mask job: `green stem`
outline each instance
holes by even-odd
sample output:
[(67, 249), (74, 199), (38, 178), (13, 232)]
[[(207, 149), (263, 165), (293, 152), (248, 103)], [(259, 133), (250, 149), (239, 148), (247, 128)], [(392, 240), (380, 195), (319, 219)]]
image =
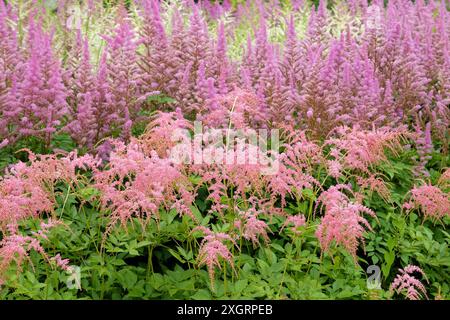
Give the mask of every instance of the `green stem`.
[(224, 280), (224, 296), (228, 295), (227, 294), (227, 277), (226, 273), (227, 273), (226, 265), (226, 261), (224, 261), (223, 264)]
[(152, 259), (153, 245), (149, 245), (148, 248), (148, 253), (147, 270), (147, 279), (149, 279), (150, 275), (154, 273), (154, 267), (153, 269)]

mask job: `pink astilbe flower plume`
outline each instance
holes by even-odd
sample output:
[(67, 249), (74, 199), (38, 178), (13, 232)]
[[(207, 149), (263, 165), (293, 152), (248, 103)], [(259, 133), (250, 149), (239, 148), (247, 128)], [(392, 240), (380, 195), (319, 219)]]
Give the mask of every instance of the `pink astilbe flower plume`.
[(36, 217), (44, 213), (52, 213), (56, 204), (55, 193), (54, 187), (57, 182), (63, 182), (71, 184), (76, 184), (78, 180), (77, 169), (85, 170), (96, 166), (97, 162), (89, 155), (79, 157), (76, 152), (72, 152), (64, 157), (58, 157), (55, 155), (43, 155), (37, 156), (29, 152), (30, 165), (20, 162), (10, 167), (0, 181), (0, 231), (5, 230), (6, 226), (12, 224), (16, 224), (23, 219), (32, 217)]
[(255, 248), (259, 245), (259, 237), (263, 237), (262, 238), (266, 244), (270, 242), (267, 232), (270, 230), (266, 222), (262, 220), (258, 219), (258, 215), (262, 212), (253, 208), (247, 209), (249, 210), (243, 211), (239, 210), (239, 220), (235, 220), (235, 225), (240, 231), (245, 239), (251, 241)]
[(217, 266), (220, 270), (222, 269), (221, 260), (228, 262), (234, 270), (234, 266), (233, 257), (229, 249), (223, 242), (228, 241), (235, 245), (236, 245), (235, 241), (230, 235), (223, 233), (216, 233), (205, 227), (200, 226), (195, 228), (192, 232), (199, 231), (203, 232), (205, 235), (203, 239), (200, 244), (199, 255), (198, 253), (197, 262), (200, 266), (205, 265), (207, 266), (212, 288), (214, 288), (214, 283), (215, 269)]
[(449, 188), (450, 186), (450, 168), (446, 168), (444, 172), (442, 174), (438, 180), (438, 185), (443, 187), (444, 188)]
[[(395, 154), (402, 148), (402, 140), (409, 135), (405, 127), (395, 128), (383, 127), (378, 129), (368, 130), (364, 130), (356, 126), (352, 128), (343, 126), (336, 128), (336, 134), (325, 141), (325, 145), (332, 146), (330, 153), (334, 160), (341, 162), (341, 168), (355, 170), (362, 172), (369, 173), (372, 167), (382, 162), (387, 160), (386, 151), (389, 151)], [(335, 175), (337, 167), (329, 167), (335, 171), (329, 173)]]
[(423, 294), (427, 298), (427, 294), (425, 286), (416, 278), (412, 275), (415, 273), (419, 274), (425, 277), (424, 272), (418, 267), (413, 265), (409, 265), (404, 268), (399, 270), (399, 272), (390, 287), (391, 292), (395, 291), (398, 294), (403, 294), (407, 299), (414, 300), (420, 300)]
[(28, 261), (33, 269), (34, 267), (29, 256), (30, 251), (35, 251), (41, 255), (49, 264), (53, 260), (58, 267), (64, 270), (68, 270), (69, 266), (68, 267), (69, 260), (61, 258), (60, 253), (53, 257), (49, 257), (41, 243), (43, 241), (47, 241), (50, 230), (56, 226), (62, 224), (60, 221), (48, 219), (48, 222), (41, 221), (40, 228), (37, 232), (33, 232), (32, 235), (22, 235), (19, 231), (16, 225), (12, 224), (7, 226), (7, 230), (0, 242), (0, 285), (7, 279), (5, 274), (12, 263), (15, 263), (17, 267), (17, 272), (21, 272), (24, 262)]
[(284, 223), (283, 224), (281, 229), (280, 232), (286, 227), (290, 225), (294, 225), (289, 229), (296, 235), (300, 235), (301, 233), (302, 232), (298, 230), (299, 228), (306, 225), (306, 220), (305, 216), (301, 214), (299, 214), (292, 216), (288, 216)]
[(419, 210), (423, 215), (425, 219), (430, 219), (436, 221), (440, 221), (446, 216), (450, 216), (450, 195), (444, 192), (437, 187), (430, 184), (426, 184), (419, 186), (415, 186), (410, 192), (410, 200), (404, 203), (403, 207), (408, 211), (415, 210)]
[(186, 133), (188, 129), (192, 129), (192, 124), (184, 118), (179, 108), (174, 112), (163, 112), (159, 111), (155, 115), (151, 117), (150, 121), (143, 135), (140, 137), (142, 144), (146, 151), (155, 150), (160, 157), (167, 157), (174, 146), (179, 142), (178, 139), (183, 138), (176, 135)]
[(171, 162), (170, 158), (162, 158), (153, 150), (147, 153), (139, 140), (132, 139), (128, 145), (120, 141), (112, 141), (113, 147), (107, 168), (103, 170), (96, 170), (94, 174), (95, 185), (101, 192), (101, 201), (104, 209), (111, 211), (110, 223), (106, 234), (108, 234), (118, 221), (123, 226), (134, 217), (137, 217), (142, 225), (149, 223), (150, 219), (159, 217), (159, 208), (163, 207), (169, 210), (175, 205), (182, 209), (179, 214), (188, 214), (194, 219), (192, 212), (188, 209), (194, 200), (195, 191), (188, 179), (183, 173), (179, 165)]
[(364, 233), (367, 229), (371, 232), (372, 228), (369, 223), (361, 214), (365, 213), (376, 219), (376, 213), (361, 204), (351, 202), (347, 195), (343, 191), (353, 192), (348, 185), (336, 185), (331, 187), (320, 195), (317, 202), (324, 208), (325, 213), (316, 231), (316, 235), (319, 240), (320, 245), (323, 251), (328, 251), (333, 241), (338, 245), (342, 245), (353, 257), (356, 263), (357, 257), (356, 252), (360, 244), (364, 244)]

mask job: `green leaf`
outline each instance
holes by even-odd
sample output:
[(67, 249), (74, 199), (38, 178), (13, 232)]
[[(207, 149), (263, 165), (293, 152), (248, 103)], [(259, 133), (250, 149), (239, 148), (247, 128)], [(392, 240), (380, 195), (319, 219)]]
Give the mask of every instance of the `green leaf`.
[(236, 283), (234, 285), (234, 291), (237, 293), (241, 293), (248, 285), (248, 280), (244, 279), (243, 279), (236, 281)]
[(186, 260), (185, 260), (174, 250), (170, 248), (168, 248), (168, 250), (172, 256), (176, 258), (176, 259), (182, 263), (186, 263)]
[(395, 259), (395, 253), (391, 251), (386, 251), (384, 254), (384, 258), (385, 262), (382, 266), (382, 271), (385, 278), (387, 278), (389, 275), (390, 270), (393, 263)]
[(197, 300), (211, 300), (211, 296), (208, 290), (204, 289), (199, 289), (192, 297), (192, 299)]
[(270, 246), (279, 251), (284, 253), (285, 252), (284, 248), (280, 245), (275, 243), (271, 243)]
[(124, 288), (129, 289), (133, 288), (138, 279), (137, 275), (135, 273), (128, 269), (124, 269), (119, 272), (119, 276), (120, 280), (119, 280), (121, 284)]

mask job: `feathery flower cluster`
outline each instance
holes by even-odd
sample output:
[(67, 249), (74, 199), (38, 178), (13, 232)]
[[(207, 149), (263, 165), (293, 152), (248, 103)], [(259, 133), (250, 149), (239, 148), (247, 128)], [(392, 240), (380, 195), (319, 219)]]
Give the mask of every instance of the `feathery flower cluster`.
[(419, 177), (423, 176), (425, 177), (429, 177), (429, 173), (425, 167), (428, 162), (431, 158), (431, 154), (433, 150), (433, 147), (431, 135), (431, 123), (429, 122), (425, 125), (425, 129), (424, 131), (421, 129), (419, 124), (416, 124), (416, 134), (417, 136), (415, 140), (416, 146), (418, 153), (418, 163), (415, 169), (415, 175)]
[[(395, 128), (384, 127), (372, 130), (362, 130), (356, 126), (352, 128), (346, 127), (336, 128), (336, 135), (326, 140), (325, 145), (331, 146), (330, 155), (334, 158), (333, 162), (329, 162), (330, 175), (336, 177), (340, 175), (339, 169), (343, 170), (348, 169), (368, 173), (371, 167), (378, 164), (383, 161), (387, 160), (386, 153), (386, 149), (394, 153), (401, 149), (401, 142), (402, 138), (406, 137), (408, 133), (406, 128)], [(336, 161), (340, 162), (338, 165)]]
[(46, 146), (50, 145), (51, 137), (62, 124), (63, 116), (67, 115), (68, 111), (68, 106), (66, 101), (67, 95), (67, 90), (63, 83), (59, 60), (56, 58), (52, 48), (52, 35), (45, 32), (40, 21), (35, 21), (32, 16), (29, 23), (28, 44), (26, 51), (26, 58), (22, 70), (18, 70), (15, 75), (15, 80), (10, 92), (10, 99), (7, 105), (4, 113), (8, 126), (13, 128), (10, 133), (12, 137), (11, 139), (16, 140), (24, 136), (37, 136), (42, 138)]
[(425, 276), (424, 272), (418, 267), (413, 265), (409, 265), (404, 268), (399, 270), (399, 272), (390, 287), (391, 291), (394, 291), (399, 294), (401, 293), (405, 295), (407, 299), (414, 300), (420, 300), (423, 294), (426, 298), (427, 296), (426, 289), (422, 283), (416, 278), (412, 275), (415, 273)]
[(450, 197), (448, 193), (444, 193), (442, 190), (437, 187), (430, 184), (425, 184), (421, 186), (415, 186), (410, 192), (410, 199), (408, 202), (404, 203), (403, 207), (409, 211), (418, 209), (423, 214), (425, 219), (431, 219), (437, 221), (441, 220), (446, 216), (450, 216)]
[[(187, 177), (183, 175), (179, 167), (168, 158), (160, 158), (154, 149), (146, 155), (139, 141), (132, 139), (128, 146), (119, 141), (113, 141), (113, 147), (107, 167), (103, 170), (95, 170), (94, 175), (95, 185), (102, 193), (101, 199), (104, 209), (111, 209), (111, 219), (110, 228), (118, 221), (123, 225), (134, 216), (139, 217), (144, 224), (151, 217), (158, 218), (158, 211), (161, 206), (170, 209), (173, 204), (178, 204), (178, 210), (180, 214), (187, 214), (193, 216), (189, 208), (193, 200), (190, 192), (194, 192), (192, 186)], [(182, 210), (179, 206), (183, 202)], [(178, 199), (179, 195), (183, 198)]]
[(296, 235), (301, 235), (301, 232), (297, 229), (299, 228), (306, 225), (306, 219), (304, 215), (299, 214), (294, 216), (289, 216), (285, 221), (283, 225), (282, 229), (287, 226), (292, 224), (293, 226), (290, 228), (292, 232)]
[(44, 213), (52, 213), (56, 202), (54, 189), (57, 182), (65, 182), (71, 184), (75, 184), (77, 180), (76, 168), (85, 169), (95, 166), (97, 163), (91, 156), (87, 156), (78, 157), (75, 151), (64, 157), (58, 158), (54, 155), (43, 155), (37, 156), (28, 151), (29, 155), (30, 165), (20, 162), (11, 167), (0, 181), (0, 230), (3, 232), (9, 224), (15, 225), (23, 219), (39, 216)]
[(352, 203), (348, 197), (343, 191), (347, 191), (352, 192), (350, 188), (346, 185), (337, 185), (331, 187), (320, 195), (318, 200), (321, 205), (325, 209), (325, 213), (316, 231), (316, 235), (319, 240), (322, 251), (328, 251), (333, 241), (337, 244), (343, 246), (353, 257), (356, 262), (356, 252), (360, 243), (364, 244), (364, 240), (363, 235), (366, 229), (372, 230), (370, 223), (361, 215), (364, 213), (376, 218), (376, 214), (368, 208), (358, 203)]
[(228, 234), (222, 233), (216, 233), (212, 231), (205, 227), (199, 226), (194, 229), (193, 232), (197, 230), (203, 232), (205, 236), (201, 242), (198, 256), (197, 261), (200, 266), (205, 265), (207, 266), (212, 288), (214, 287), (214, 283), (215, 267), (217, 267), (221, 270), (222, 268), (220, 259), (222, 259), (230, 264), (231, 267), (234, 268), (233, 256), (232, 255), (228, 248), (224, 243), (225, 241), (229, 241), (233, 244), (236, 245), (235, 241)]
[(239, 211), (240, 220), (235, 220), (235, 225), (240, 231), (245, 239), (251, 241), (255, 247), (259, 244), (259, 237), (262, 237), (266, 243), (270, 242), (267, 232), (269, 228), (266, 222), (257, 218), (260, 212), (252, 208), (248, 209), (250, 210), (244, 211)]
[(8, 233), (4, 233), (1, 241), (0, 242), (0, 286), (4, 280), (5, 273), (14, 261), (16, 265), (18, 273), (22, 270), (22, 264), (27, 261), (33, 266), (32, 262), (29, 256), (29, 252), (33, 250), (40, 254), (48, 263), (55, 261), (56, 265), (62, 269), (67, 271), (69, 260), (67, 259), (62, 259), (59, 253), (53, 257), (49, 257), (42, 246), (40, 241), (48, 240), (47, 235), (50, 229), (60, 224), (60, 222), (49, 219), (47, 223), (43, 222), (40, 225), (41, 229), (31, 235), (22, 235), (19, 231), (17, 225), (13, 224), (7, 225)]

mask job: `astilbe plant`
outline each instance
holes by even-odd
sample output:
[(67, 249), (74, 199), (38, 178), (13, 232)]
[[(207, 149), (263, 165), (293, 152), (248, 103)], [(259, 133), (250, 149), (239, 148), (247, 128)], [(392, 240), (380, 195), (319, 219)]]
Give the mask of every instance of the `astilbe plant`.
[(204, 236), (200, 244), (200, 247), (197, 259), (198, 266), (206, 265), (207, 266), (212, 288), (214, 288), (215, 269), (216, 267), (222, 270), (221, 260), (230, 264), (233, 269), (234, 267), (233, 257), (228, 247), (225, 243), (226, 241), (230, 242), (234, 245), (236, 245), (235, 240), (229, 235), (225, 233), (218, 232), (214, 232), (209, 229), (205, 227), (199, 226), (192, 231), (201, 231), (204, 235)]
[[(191, 193), (195, 192), (186, 176), (184, 176), (178, 165), (174, 163), (168, 158), (160, 158), (155, 150), (145, 153), (139, 141), (134, 139), (127, 145), (120, 141), (112, 141), (113, 147), (107, 167), (103, 170), (96, 170), (94, 174), (95, 185), (101, 192), (101, 201), (104, 209), (111, 211), (108, 233), (119, 221), (123, 226), (134, 217), (138, 218), (143, 225), (149, 222), (151, 218), (158, 219), (160, 206), (170, 210), (173, 203), (178, 204), (178, 209), (182, 208), (180, 214), (187, 214), (194, 218), (189, 208), (193, 200)], [(180, 201), (177, 196), (182, 196)]]
[(26, 136), (36, 136), (41, 138), (44, 142), (46, 147), (49, 147), (52, 136), (62, 124), (62, 119), (68, 112), (68, 106), (66, 102), (67, 95), (67, 91), (63, 84), (59, 60), (55, 55), (52, 48), (52, 35), (44, 32), (40, 21), (36, 22), (30, 17), (29, 27), (28, 42), (26, 57), (22, 78), (17, 79), (11, 91), (11, 101), (8, 107), (8, 113), (9, 123), (15, 130), (16, 139)]
[(106, 52), (107, 56), (106, 67), (109, 84), (109, 91), (111, 95), (111, 103), (114, 110), (113, 116), (114, 118), (114, 126), (118, 126), (121, 136), (127, 139), (131, 136), (131, 128), (134, 120), (136, 120), (140, 105), (139, 101), (140, 93), (138, 85), (141, 77), (137, 62), (136, 48), (137, 44), (135, 37), (135, 33), (126, 13), (125, 8), (119, 6), (118, 25), (114, 31), (112, 36), (105, 36), (108, 45)]
[(290, 228), (294, 235), (301, 235), (301, 231), (298, 229), (306, 225), (306, 220), (305, 216), (301, 214), (296, 214), (298, 215), (288, 216), (286, 219), (280, 231), (280, 232), (286, 227), (290, 225), (292, 225)]
[(429, 121), (425, 126), (425, 130), (421, 130), (420, 124), (416, 124), (415, 141), (416, 147), (418, 154), (418, 158), (416, 161), (417, 164), (415, 168), (414, 173), (417, 177), (429, 177), (430, 174), (426, 168), (427, 163), (432, 158), (431, 154), (433, 150), (433, 145), (431, 135), (431, 124)]
[(425, 273), (418, 267), (413, 265), (409, 265), (404, 268), (399, 270), (399, 272), (390, 287), (391, 292), (395, 292), (399, 294), (403, 294), (407, 299), (414, 300), (420, 300), (422, 296), (427, 297), (427, 292), (425, 286), (413, 275), (416, 273), (425, 277)]
[(437, 185), (442, 187), (445, 190), (444, 188), (449, 188), (450, 186), (450, 168), (446, 168), (444, 172), (442, 174), (438, 180)]
[(324, 210), (324, 214), (316, 231), (316, 235), (319, 240), (320, 246), (324, 252), (329, 251), (333, 241), (338, 245), (342, 245), (352, 256), (356, 263), (357, 257), (356, 253), (360, 243), (364, 244), (364, 232), (373, 230), (367, 220), (363, 216), (364, 213), (376, 219), (376, 213), (359, 203), (352, 203), (344, 191), (352, 192), (350, 188), (346, 185), (336, 185), (329, 188), (319, 196), (318, 201)]
[(69, 260), (61, 258), (60, 253), (52, 257), (47, 254), (42, 244), (43, 241), (48, 241), (48, 235), (52, 228), (62, 224), (60, 221), (56, 220), (48, 219), (47, 223), (43, 221), (40, 224), (40, 229), (30, 235), (23, 235), (19, 230), (16, 224), (8, 225), (8, 232), (3, 234), (3, 238), (0, 242), (0, 285), (7, 279), (5, 274), (10, 267), (12, 263), (15, 263), (18, 273), (22, 271), (23, 265), (27, 260), (34, 269), (33, 263), (30, 258), (30, 253), (32, 250), (40, 254), (45, 261), (51, 265), (55, 265), (63, 270), (70, 271)]
[[(330, 153), (335, 161), (339, 161), (343, 170), (347, 169), (354, 170), (365, 173), (369, 173), (371, 168), (387, 160), (386, 150), (396, 154), (402, 149), (401, 141), (409, 135), (405, 127), (395, 128), (383, 127), (378, 129), (368, 130), (363, 130), (357, 126), (350, 128), (345, 126), (336, 128), (336, 134), (325, 141), (325, 145), (331, 146)], [(338, 175), (337, 167), (331, 167), (334, 170), (331, 172), (334, 176)]]
[[(68, 111), (63, 101), (67, 96), (71, 111), (67, 128), (77, 143), (90, 149), (99, 141), (111, 135), (129, 139), (131, 126), (141, 119), (141, 107), (157, 107), (146, 97), (156, 91), (175, 100), (184, 114), (190, 119), (212, 112), (218, 120), (225, 110), (217, 100), (227, 99), (229, 91), (239, 88), (258, 99), (255, 121), (278, 125), (286, 122), (302, 129), (310, 129), (312, 137), (323, 138), (338, 125), (357, 125), (365, 129), (390, 124), (409, 123), (418, 116), (431, 126), (431, 133), (447, 141), (444, 133), (450, 118), (448, 109), (450, 84), (448, 45), (448, 12), (443, 4), (404, 1), (390, 2), (386, 9), (379, 1), (368, 8), (364, 1), (347, 5), (339, 4), (330, 12), (325, 1), (321, 1), (316, 9), (305, 3), (300, 14), (293, 13), (283, 21), (284, 11), (276, 4), (265, 3), (238, 5), (234, 16), (215, 22), (216, 36), (208, 28), (210, 9), (189, 2), (163, 5), (157, 0), (146, 0), (133, 3), (129, 13), (119, 5), (116, 29), (108, 27), (107, 46), (97, 67), (97, 57), (90, 59), (94, 62), (89, 73), (84, 42), (67, 40), (67, 29), (63, 37), (49, 38), (40, 31), (40, 23), (33, 22), (32, 15), (47, 18), (48, 13), (38, 14), (33, 10), (16, 25), (14, 12), (17, 4), (2, 5), (1, 27), (4, 38), (1, 61), (8, 64), (1, 83), (2, 141), (4, 145), (13, 140), (13, 131), (28, 135), (36, 133), (42, 134), (46, 143)], [(65, 61), (77, 61), (75, 81), (65, 81), (65, 87), (60, 84), (59, 62), (52, 47), (57, 47), (62, 40), (62, 53), (69, 55)], [(231, 52), (243, 41), (238, 33), (244, 14), (255, 16), (244, 53)], [(19, 50), (15, 35), (20, 24), (30, 45), (24, 50)], [(349, 15), (348, 27), (340, 26), (336, 35), (332, 32), (343, 9)], [(88, 12), (89, 23), (108, 18), (99, 8)], [(39, 113), (51, 109), (52, 117), (48, 124)], [(285, 36), (274, 42), (274, 32), (285, 29)], [(163, 103), (160, 107), (168, 111), (176, 104)], [(95, 31), (88, 44), (94, 48)], [(48, 95), (37, 104), (31, 101), (41, 99), (41, 94)], [(34, 106), (33, 117), (25, 109)], [(302, 23), (307, 23), (306, 34), (302, 32)], [(30, 85), (41, 89), (30, 93)], [(34, 78), (30, 77), (35, 73), (47, 73)], [(47, 94), (49, 80), (53, 91)], [(97, 72), (93, 80), (87, 75)], [(29, 3), (27, 10), (38, 5)], [(74, 82), (83, 83), (82, 90)], [(74, 44), (73, 51), (65, 48)], [(20, 63), (24, 56), (26, 65)], [(172, 25), (165, 21), (172, 18)]]
[(29, 219), (38, 218), (43, 219), (45, 215), (54, 215), (54, 210), (56, 206), (56, 187), (58, 183), (65, 183), (74, 188), (78, 181), (77, 170), (86, 170), (97, 166), (97, 161), (90, 156), (79, 157), (75, 151), (61, 157), (54, 155), (37, 155), (29, 152), (30, 165), (20, 162), (10, 167), (0, 181), (0, 192), (1, 196), (0, 207), (0, 231), (2, 238), (0, 245), (0, 279), (3, 280), (3, 274), (13, 261), (15, 262), (19, 271), (25, 259), (29, 259), (29, 250), (34, 250), (43, 256), (50, 264), (51, 260), (64, 270), (68, 270), (68, 261), (59, 257), (48, 257), (39, 241), (48, 240), (47, 234), (52, 227), (63, 223), (59, 220), (49, 219), (46, 223), (41, 219), (40, 230), (29, 235), (23, 235), (19, 228), (20, 224)]
[(444, 192), (437, 187), (430, 184), (424, 184), (420, 186), (415, 186), (410, 192), (410, 197), (409, 201), (405, 202), (403, 206), (407, 211), (416, 210), (422, 213), (425, 219), (430, 219), (436, 221), (440, 221), (445, 217), (450, 215), (450, 201), (449, 194)]
[[(193, 128), (191, 123), (184, 118), (179, 108), (174, 112), (163, 112), (159, 111), (152, 116), (149, 123), (146, 128), (144, 133), (140, 138), (143, 147), (146, 152), (153, 150), (161, 157), (166, 157), (170, 156), (172, 151), (179, 142), (184, 142), (183, 137), (188, 138), (188, 130)], [(183, 134), (187, 134), (184, 137)]]
[(263, 128), (267, 127), (267, 116), (261, 108), (261, 101), (254, 93), (238, 88), (234, 88), (233, 90), (225, 94), (218, 94), (213, 97), (197, 117), (204, 124), (213, 128), (227, 128), (229, 127), (235, 129), (258, 128)]
[(0, 146), (3, 147), (7, 145), (11, 139), (9, 130), (8, 132), (9, 118), (14, 112), (7, 107), (11, 100), (10, 90), (15, 82), (22, 63), (22, 58), (17, 37), (16, 27), (14, 23), (15, 17), (11, 11), (11, 7), (7, 7), (4, 2), (0, 2), (0, 36), (2, 40), (0, 46), (0, 129)]
[(55, 155), (37, 155), (29, 152), (30, 165), (20, 162), (10, 167), (0, 181), (0, 193), (2, 196), (0, 202), (0, 230), (4, 231), (8, 225), (13, 224), (13, 225), (26, 218), (37, 217), (45, 213), (52, 213), (56, 204), (55, 184), (59, 182), (64, 182), (70, 184), (76, 184), (78, 180), (76, 169), (86, 169), (97, 166), (97, 162), (89, 155), (79, 157), (76, 152), (72, 152), (65, 156), (59, 158)]
[(158, 91), (169, 96), (171, 96), (176, 89), (176, 82), (173, 78), (173, 74), (177, 72), (179, 67), (176, 60), (171, 56), (175, 53), (171, 48), (170, 43), (170, 39), (164, 28), (158, 1), (152, 0), (145, 0), (140, 11), (142, 25), (139, 29), (139, 40), (137, 44), (143, 47), (143, 50), (138, 50), (139, 57), (137, 63), (141, 71), (142, 76), (139, 82), (143, 87), (146, 92)]
[(101, 90), (103, 89), (101, 85), (97, 86), (99, 84), (93, 72), (91, 61), (88, 39), (82, 36), (81, 30), (78, 30), (75, 45), (75, 52), (71, 54), (71, 58), (66, 76), (67, 87), (69, 88), (69, 95), (68, 99), (70, 107), (69, 121), (66, 126), (65, 129), (77, 143), (80, 146), (85, 146), (91, 149), (99, 137), (97, 128), (100, 120), (95, 116), (100, 114), (102, 105), (100, 95)]
[(305, 189), (310, 189), (321, 188), (320, 182), (312, 176), (314, 170), (323, 160), (321, 147), (313, 142), (309, 141), (303, 131), (288, 129), (287, 134), (286, 142), (283, 146), (285, 150), (277, 156), (278, 169), (274, 174), (267, 177), (270, 190), (272, 197), (280, 197), (281, 201), (281, 206), (284, 207), (286, 203), (287, 197), (291, 196), (299, 200), (303, 197), (301, 192)]

